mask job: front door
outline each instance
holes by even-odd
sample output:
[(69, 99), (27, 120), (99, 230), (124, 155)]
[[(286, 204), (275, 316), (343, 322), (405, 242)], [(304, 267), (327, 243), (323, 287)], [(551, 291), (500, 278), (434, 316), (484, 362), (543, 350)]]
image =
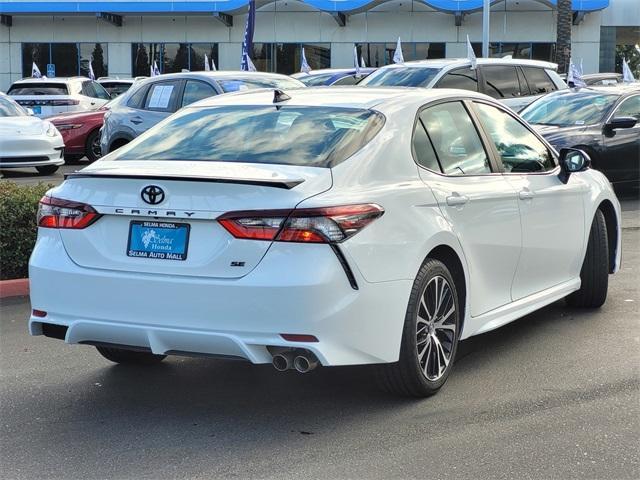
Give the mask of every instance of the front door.
[(522, 249), (512, 287), (512, 299), (517, 300), (578, 277), (580, 272), (584, 247), (585, 222), (583, 201), (587, 191), (587, 184), (576, 175), (572, 175), (566, 184), (560, 181), (558, 168), (553, 156), (545, 144), (522, 123), (508, 112), (481, 102), (473, 103), (483, 127), (492, 139), (504, 171), (504, 177), (517, 192), (522, 228)]
[[(458, 238), (466, 258), (470, 280), (467, 292), (469, 297), (470, 315), (475, 317), (511, 302), (511, 286), (521, 249), (520, 217), (516, 192), (511, 185), (501, 174), (497, 173), (463, 102), (456, 101), (443, 103), (428, 107), (420, 113), (414, 136), (414, 146), (418, 162), (424, 167), (437, 173), (437, 176), (422, 169), (420, 174), (436, 196), (440, 209)], [(425, 141), (416, 141), (421, 135)]]
[(621, 129), (609, 130), (605, 127), (603, 139), (603, 156), (602, 169), (612, 183), (638, 181), (640, 178), (639, 174), (640, 166), (640, 95), (635, 95), (626, 99), (619, 105), (610, 118), (621, 117), (635, 117), (638, 121), (634, 127)]

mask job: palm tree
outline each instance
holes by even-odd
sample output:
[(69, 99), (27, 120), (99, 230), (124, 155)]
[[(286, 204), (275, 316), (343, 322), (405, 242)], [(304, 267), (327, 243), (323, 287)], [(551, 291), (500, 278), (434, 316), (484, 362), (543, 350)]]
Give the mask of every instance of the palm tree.
[(571, 54), (572, 13), (572, 0), (557, 0), (557, 30), (556, 53), (556, 61), (559, 73), (567, 73)]

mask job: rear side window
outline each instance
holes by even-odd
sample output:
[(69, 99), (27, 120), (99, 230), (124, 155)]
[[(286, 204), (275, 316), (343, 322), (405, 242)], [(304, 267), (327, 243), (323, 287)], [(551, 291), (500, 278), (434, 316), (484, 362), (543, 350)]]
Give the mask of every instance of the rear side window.
[(186, 83), (183, 95), (182, 106), (185, 106), (195, 102), (211, 96), (216, 95), (216, 92), (212, 86), (206, 83), (201, 81), (196, 81), (190, 80), (186, 82)]
[(531, 90), (531, 94), (536, 95), (548, 93), (557, 90), (557, 88), (544, 69), (533, 67), (523, 67), (523, 71), (528, 84)]
[(318, 167), (331, 167), (345, 160), (367, 144), (383, 126), (384, 118), (382, 114), (370, 110), (333, 107), (306, 107), (233, 105), (216, 107), (184, 109), (161, 124), (160, 128), (155, 127), (117, 151), (114, 160), (124, 159), (149, 160), (183, 160), (279, 164)]
[(145, 100), (144, 107), (145, 110), (168, 112), (175, 110), (176, 102), (178, 98), (180, 83), (180, 81), (166, 81), (154, 83), (150, 88)]
[(445, 75), (437, 83), (436, 88), (445, 88), (460, 89), (472, 91), (478, 91), (478, 84), (477, 73), (475, 69), (467, 68), (460, 68), (451, 71)]
[(485, 66), (481, 67), (485, 85), (485, 93), (497, 99), (518, 97), (520, 94), (520, 89), (519, 82), (515, 66), (505, 66), (497, 65), (495, 66)]
[(442, 170), (446, 175), (474, 175), (491, 173), (490, 162), (477, 131), (462, 102), (449, 102), (430, 107), (422, 111), (419, 117), (423, 124), (433, 147)]
[(16, 84), (12, 85), (7, 93), (10, 95), (68, 95), (69, 93), (67, 86), (61, 83), (35, 83), (33, 84)]
[(434, 149), (422, 123), (422, 122), (419, 118), (414, 129), (413, 142), (413, 148), (416, 162), (422, 166), (433, 171), (441, 172)]

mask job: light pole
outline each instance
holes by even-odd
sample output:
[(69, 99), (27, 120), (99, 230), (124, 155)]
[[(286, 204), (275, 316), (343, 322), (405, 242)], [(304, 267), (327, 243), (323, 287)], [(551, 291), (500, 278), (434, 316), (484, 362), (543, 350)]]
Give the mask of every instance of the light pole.
[(489, 58), (489, 40), (490, 18), (490, 0), (484, 0), (483, 5), (483, 25), (482, 48), (482, 57)]

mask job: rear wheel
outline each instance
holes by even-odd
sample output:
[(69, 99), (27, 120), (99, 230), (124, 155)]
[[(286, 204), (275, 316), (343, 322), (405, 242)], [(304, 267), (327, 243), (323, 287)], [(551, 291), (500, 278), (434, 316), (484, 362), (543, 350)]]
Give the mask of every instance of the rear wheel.
[(39, 166), (35, 167), (38, 172), (43, 175), (50, 175), (54, 173), (60, 168), (56, 165), (46, 165), (44, 166)]
[(101, 355), (112, 362), (123, 364), (151, 365), (160, 363), (167, 355), (158, 355), (146, 352), (144, 352), (107, 347), (97, 346), (96, 348)]
[(86, 140), (85, 147), (85, 153), (87, 158), (89, 162), (93, 162), (102, 156), (101, 153), (100, 138), (99, 131), (100, 130), (96, 129), (88, 135)]
[(566, 298), (567, 304), (574, 307), (597, 308), (603, 305), (606, 300), (608, 288), (609, 259), (608, 235), (605, 218), (601, 210), (597, 210), (591, 226), (586, 254), (583, 263), (580, 274), (581, 280), (581, 288)]
[(454, 280), (447, 266), (439, 260), (429, 259), (422, 266), (414, 283), (407, 310), (402, 338), (399, 362), (378, 366), (378, 378), (383, 388), (393, 393), (406, 396), (423, 397), (435, 394), (442, 386), (450, 374), (457, 349), (460, 326), (460, 313), (459, 302)]

